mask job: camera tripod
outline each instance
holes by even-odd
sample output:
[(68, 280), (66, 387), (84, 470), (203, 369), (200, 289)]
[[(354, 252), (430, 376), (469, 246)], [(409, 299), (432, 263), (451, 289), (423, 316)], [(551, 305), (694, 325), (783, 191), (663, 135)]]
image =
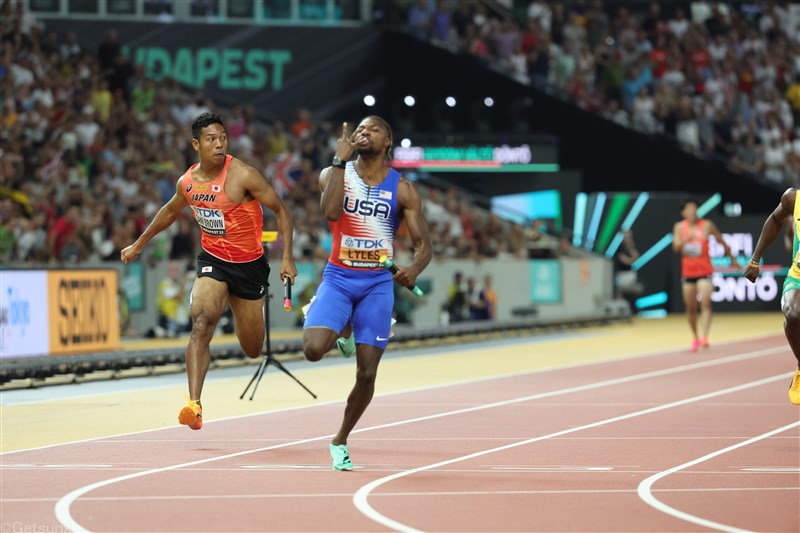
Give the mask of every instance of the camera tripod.
[[(255, 393), (263, 375), (269, 365), (273, 365), (293, 379), (315, 399), (318, 397), (309, 389), (278, 360), (273, 357), (270, 338), (270, 317), (269, 306), (272, 296), (268, 289), (264, 302), (265, 336), (265, 349), (261, 364), (240, 396), (241, 400), (253, 384), (254, 384), (249, 400), (253, 400)], [(288, 278), (284, 280), (284, 310), (291, 311), (291, 283)], [(266, 255), (267, 251), (266, 243), (275, 241), (277, 237), (277, 232), (262, 231), (262, 244)]]

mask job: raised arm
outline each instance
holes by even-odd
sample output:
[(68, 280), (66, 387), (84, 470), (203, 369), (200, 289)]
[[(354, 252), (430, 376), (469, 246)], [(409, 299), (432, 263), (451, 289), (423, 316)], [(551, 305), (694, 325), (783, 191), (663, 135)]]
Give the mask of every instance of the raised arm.
[(176, 220), (180, 213), (188, 204), (182, 192), (182, 177), (176, 181), (176, 191), (172, 198), (157, 212), (150, 224), (134, 243), (125, 248), (121, 252), (121, 260), (125, 263), (135, 260), (141, 253), (145, 245), (154, 237), (159, 233), (168, 227)]
[(775, 240), (780, 233), (785, 220), (793, 214), (797, 191), (797, 189), (790, 188), (785, 191), (782, 196), (779, 204), (771, 214), (767, 217), (752, 256), (749, 261), (744, 273), (745, 277), (753, 283), (758, 276), (760, 271), (759, 263), (764, 252)]
[[(335, 221), (339, 219), (343, 210), (344, 192), (344, 169), (336, 166), (328, 166), (320, 172), (319, 184), (321, 193), (320, 205), (323, 216), (330, 221)], [(337, 141), (335, 157), (344, 162), (348, 161), (352, 155), (355, 146), (354, 139), (355, 133), (348, 135), (348, 123), (344, 122), (342, 128), (342, 135)]]
[(258, 201), (273, 212), (277, 219), (278, 230), (283, 240), (283, 255), (280, 273), (281, 280), (288, 276), (292, 285), (297, 274), (297, 270), (293, 258), (293, 217), (287, 206), (261, 173), (253, 167), (243, 165), (242, 174), (242, 183), (245, 189)]
[(432, 249), (427, 222), (423, 214), (419, 189), (412, 183), (402, 178), (398, 184), (398, 204), (401, 210), (401, 215), (407, 225), (415, 250), (413, 264), (406, 268), (400, 268), (394, 279), (401, 285), (412, 287), (416, 284), (416, 277), (429, 265), (432, 255)]

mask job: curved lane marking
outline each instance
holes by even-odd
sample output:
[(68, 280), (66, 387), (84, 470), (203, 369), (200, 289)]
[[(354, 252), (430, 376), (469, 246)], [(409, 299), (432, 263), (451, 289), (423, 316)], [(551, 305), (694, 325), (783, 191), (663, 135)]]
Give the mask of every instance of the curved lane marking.
[[(515, 404), (550, 397), (568, 394), (673, 374), (761, 357), (785, 351), (786, 347), (782, 346), (741, 353), (731, 356), (617, 378), (538, 394), (414, 418), (392, 422), (354, 430), (353, 434), (403, 425)], [(78, 498), (94, 490), (120, 482), (144, 476), (276, 449), (333, 438), (333, 435), (324, 435), (208, 458), (144, 471), (99, 481), (73, 490), (58, 500), (55, 506), (55, 516), (64, 527), (76, 533), (90, 532), (71, 516), (71, 506)], [(574, 430), (565, 431), (524, 442), (526, 443), (572, 432)], [(362, 512), (368, 516), (371, 509), (363, 495), (364, 505)], [(522, 444), (516, 443), (493, 450), (508, 449)], [(424, 389), (443, 388), (451, 386), (447, 384)], [(375, 512), (382, 524), (381, 519), (390, 520)], [(364, 488), (354, 495), (354, 502)], [(780, 375), (779, 379), (785, 379), (787, 375)], [(448, 464), (457, 460), (441, 463)], [(631, 415), (624, 415), (620, 420)], [(777, 378), (769, 378), (770, 382)], [(645, 412), (653, 412), (652, 408)], [(605, 421), (597, 425), (610, 422)]]
[(749, 530), (743, 529), (709, 520), (681, 511), (662, 502), (655, 497), (652, 492), (652, 487), (655, 482), (667, 476), (721, 455), (800, 426), (800, 420), (747, 440), (708, 454), (696, 459), (653, 475), (642, 481), (637, 488), (637, 494), (647, 504), (664, 513), (679, 519), (716, 530), (732, 533), (749, 533)]
[(719, 396), (736, 392), (786, 379), (792, 374), (782, 374), (760, 380), (704, 394), (611, 418), (533, 438), (502, 446), (477, 452), (471, 454), (400, 472), (375, 480), (361, 487), (353, 496), (353, 502), (357, 509), (370, 519), (391, 529), (402, 532), (417, 533), (421, 531), (399, 522), (380, 513), (369, 504), (368, 499), (371, 492), (388, 482), (420, 472), (426, 471), (459, 462), (561, 436), (614, 423), (701, 401)]

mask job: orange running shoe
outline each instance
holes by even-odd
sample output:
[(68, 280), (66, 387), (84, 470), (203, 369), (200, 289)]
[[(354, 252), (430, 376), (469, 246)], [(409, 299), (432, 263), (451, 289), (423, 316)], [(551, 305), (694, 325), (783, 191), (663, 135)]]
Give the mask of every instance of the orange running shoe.
[(700, 340), (696, 338), (694, 338), (690, 346), (690, 352), (697, 352), (700, 346)]
[(184, 406), (179, 413), (178, 418), (179, 424), (186, 425), (193, 430), (200, 430), (203, 424), (202, 417), (202, 408), (199, 400), (190, 400), (187, 406)]
[(703, 348), (709, 348), (710, 345), (707, 337), (703, 337), (700, 341), (700, 346)]
[(795, 405), (800, 405), (800, 369), (796, 370), (796, 371), (791, 384), (788, 392), (789, 398), (791, 403)]

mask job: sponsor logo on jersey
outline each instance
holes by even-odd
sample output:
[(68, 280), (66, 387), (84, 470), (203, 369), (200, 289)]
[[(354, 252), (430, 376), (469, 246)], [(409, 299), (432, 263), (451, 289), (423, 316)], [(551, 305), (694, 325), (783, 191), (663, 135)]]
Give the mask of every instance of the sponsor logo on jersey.
[(339, 259), (347, 266), (362, 268), (374, 268), (379, 266), (380, 257), (389, 255), (388, 250), (389, 246), (384, 238), (365, 238), (347, 235), (342, 235), (340, 243), (339, 254)]
[(195, 216), (195, 218), (202, 231), (210, 235), (219, 236), (225, 236), (226, 232), (224, 216), (222, 210), (195, 206), (191, 206)]

